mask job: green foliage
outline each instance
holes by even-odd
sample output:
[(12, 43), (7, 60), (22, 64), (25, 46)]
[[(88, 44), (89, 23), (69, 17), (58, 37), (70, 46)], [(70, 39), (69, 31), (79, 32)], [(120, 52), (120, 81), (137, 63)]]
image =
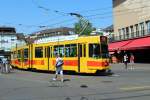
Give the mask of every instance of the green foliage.
[[(79, 20), (79, 22), (75, 23), (75, 27), (74, 28), (75, 28), (75, 32), (76, 34), (80, 34), (80, 35), (90, 35), (90, 33), (93, 31), (93, 27), (92, 27), (92, 24), (88, 22), (87, 24), (84, 20)], [(80, 34), (81, 31), (83, 30), (83, 32)], [(88, 26), (85, 28), (85, 26)], [(85, 28), (85, 29), (84, 28)], [(84, 29), (84, 30), (83, 29)]]

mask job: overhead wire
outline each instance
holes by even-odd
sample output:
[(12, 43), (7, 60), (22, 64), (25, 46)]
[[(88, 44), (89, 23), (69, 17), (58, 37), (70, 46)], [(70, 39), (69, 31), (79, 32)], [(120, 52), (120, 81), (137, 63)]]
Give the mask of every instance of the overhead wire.
[[(120, 16), (126, 14), (130, 12), (130, 13), (134, 12), (138, 12), (136, 10), (140, 9), (140, 10), (144, 8), (150, 7), (150, 6), (141, 6), (143, 7), (138, 7), (130, 9), (118, 10), (112, 11), (112, 12), (110, 11), (111, 12), (106, 12), (95, 14), (84, 16), (82, 16), (90, 19), (95, 20), (98, 18), (102, 18), (102, 19), (111, 17), (114, 15), (112, 14), (113, 11), (115, 16)], [(67, 19), (69, 20), (65, 20), (58, 22), (48, 25), (42, 25), (44, 26), (40, 25), (30, 25), (18, 24), (18, 25), (26, 27), (40, 27), (38, 28), (43, 27), (49, 27), (54, 26), (59, 24), (63, 24), (69, 22), (73, 20), (76, 20), (74, 19)], [(65, 13), (57, 10), (52, 10), (55, 12), (59, 14), (67, 16), (66, 15), (69, 13)], [(37, 6), (40, 8), (46, 11), (50, 11), (50, 9), (48, 9), (42, 6)], [(101, 9), (96, 9), (94, 10), (95, 9), (89, 11), (103, 10)], [(142, 2), (137, 2), (140, 3)], [(33, 1), (35, 0), (31, 0)]]
[[(85, 16), (83, 17), (90, 17), (99, 16), (108, 14), (113, 13), (111, 11), (109, 12), (103, 12), (105, 13), (96, 14)], [(145, 8), (145, 6), (143, 7), (139, 7), (132, 9), (118, 10), (115, 11), (115, 13), (121, 13), (125, 11), (130, 11), (131, 10), (138, 9)], [(94, 9), (92, 10), (88, 10), (91, 11), (102, 10), (104, 9)], [(68, 13), (60, 12), (66, 15), (68, 15)], [(58, 13), (59, 12), (61, 11), (57, 11), (53, 10)], [(138, 3), (142, 3), (140, 2), (135, 2)], [(134, 4), (135, 4), (135, 3), (134, 2)], [(131, 4), (130, 3), (130, 5), (131, 5)], [(105, 8), (105, 10), (106, 10), (106, 9)], [(102, 17), (103, 17), (104, 16), (102, 16)]]
[[(126, 11), (132, 11), (129, 13), (132, 13), (134, 9), (135, 10), (143, 8), (150, 7), (150, 6), (145, 6), (143, 7), (138, 7), (133, 9), (119, 10), (115, 11), (116, 14), (113, 15), (118, 16), (123, 15), (128, 13), (130, 12), (123, 12)], [(107, 17), (112, 17), (112, 15), (112, 14), (106, 12), (105, 13), (97, 14), (87, 16), (83, 16), (86, 17), (91, 18), (91, 19), (96, 17), (101, 18), (107, 18), (105, 17), (109, 18)], [(55, 23), (49, 25), (47, 26), (51, 26), (63, 23), (68, 22), (74, 20), (73, 18), (71, 19), (65, 20)], [(24, 25), (29, 27), (33, 26), (37, 26), (35, 25)], [(104, 15), (108, 14), (109, 15), (110, 14), (111, 16), (104, 16)], [(120, 15), (120, 13), (121, 13), (121, 14)], [(22, 23), (22, 25), (23, 25), (23, 24)]]

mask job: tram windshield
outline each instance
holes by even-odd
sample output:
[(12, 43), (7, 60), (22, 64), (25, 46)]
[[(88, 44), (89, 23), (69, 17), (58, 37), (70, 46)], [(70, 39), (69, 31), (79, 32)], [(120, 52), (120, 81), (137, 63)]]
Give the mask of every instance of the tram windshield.
[(108, 58), (108, 45), (104, 44), (89, 44), (89, 57), (96, 58)]
[(102, 58), (108, 58), (109, 57), (108, 46), (107, 44), (101, 44), (101, 52)]

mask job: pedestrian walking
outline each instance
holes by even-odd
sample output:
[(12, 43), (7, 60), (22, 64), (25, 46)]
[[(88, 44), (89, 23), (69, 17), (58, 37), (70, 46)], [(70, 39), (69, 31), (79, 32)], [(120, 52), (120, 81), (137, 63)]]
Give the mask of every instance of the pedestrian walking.
[(3, 67), (3, 62), (1, 57), (0, 60), (0, 68), (1, 74), (3, 70), (2, 71)]
[(9, 73), (10, 70), (9, 65), (8, 59), (6, 57), (5, 64), (5, 72), (8, 73)]
[(53, 80), (57, 80), (58, 76), (59, 73), (60, 75), (61, 81), (63, 82), (64, 81), (63, 76), (63, 60), (58, 53), (57, 55), (56, 53), (56, 62), (55, 67), (56, 69), (55, 78), (53, 78)]
[(1, 65), (0, 63), (1, 67), (1, 73), (5, 73), (6, 69), (5, 71), (6, 67), (5, 69), (5, 58), (2, 58)]
[(125, 69), (127, 69), (128, 65), (128, 55), (126, 53), (124, 56), (124, 61)]
[(9, 73), (10, 72), (10, 68), (9, 63), (7, 58), (3, 58), (1, 62), (0, 60), (1, 72), (2, 73)]
[(131, 69), (134, 69), (133, 65), (134, 67), (134, 56), (131, 52), (130, 59), (130, 63)]

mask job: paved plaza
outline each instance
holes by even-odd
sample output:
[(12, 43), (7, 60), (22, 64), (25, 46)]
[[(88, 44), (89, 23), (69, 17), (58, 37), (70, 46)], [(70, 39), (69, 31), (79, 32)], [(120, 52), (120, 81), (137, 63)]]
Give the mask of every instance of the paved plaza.
[(8, 74), (0, 74), (0, 100), (143, 100), (149, 100), (150, 98), (150, 64), (135, 64), (135, 68), (133, 70), (129, 69), (125, 69), (123, 64), (112, 64), (112, 72), (115, 74), (109, 75), (98, 75), (100, 76), (92, 75), (81, 75), (77, 74), (73, 75), (64, 75), (65, 79), (65, 82), (63, 83), (59, 81), (52, 81), (54, 74), (50, 73), (32, 72), (31, 71), (15, 70)]

